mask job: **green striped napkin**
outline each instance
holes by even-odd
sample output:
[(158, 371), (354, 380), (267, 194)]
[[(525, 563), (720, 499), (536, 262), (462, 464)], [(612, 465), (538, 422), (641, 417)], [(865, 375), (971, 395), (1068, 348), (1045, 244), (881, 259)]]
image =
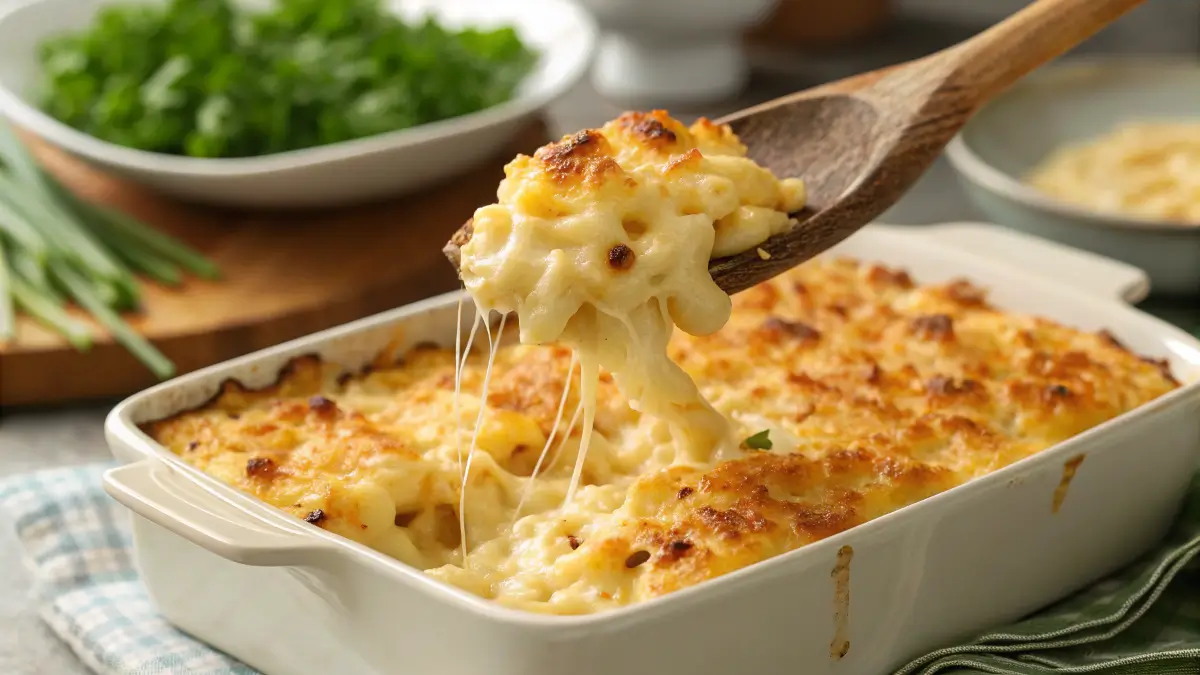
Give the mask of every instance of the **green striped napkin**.
[(1161, 547), (1123, 571), (1067, 599), (1017, 623), (983, 635), (971, 644), (941, 649), (916, 660), (897, 671), (896, 675), (943, 675), (975, 673), (1006, 675), (1043, 675), (1049, 673), (1093, 673), (1105, 675), (1200, 675), (1200, 557), (1200, 480), (1198, 476), (1174, 529)]

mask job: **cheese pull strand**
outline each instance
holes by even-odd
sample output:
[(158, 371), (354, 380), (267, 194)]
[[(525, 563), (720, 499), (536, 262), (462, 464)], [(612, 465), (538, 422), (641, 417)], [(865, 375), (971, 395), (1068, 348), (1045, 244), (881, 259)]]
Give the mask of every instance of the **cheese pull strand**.
[(462, 564), (466, 566), (466, 557), (469, 550), (466, 528), (466, 518), (465, 514), (467, 493), (471, 465), (476, 451), (478, 438), (487, 409), (488, 390), (496, 355), (508, 315), (502, 315), (498, 329), (494, 338), (486, 316), (483, 320), (489, 343), (489, 352), (487, 364), (481, 388), (479, 410), (461, 481), (459, 506), (458, 511), (462, 558)]
[[(562, 420), (565, 407), (571, 388), (575, 367), (579, 357), (573, 353), (567, 372), (562, 394), (553, 425), (541, 452), (523, 491), (522, 496), (513, 514), (511, 526), (518, 520), (525, 504), (532, 494), (537, 477), (552, 445)], [(564, 440), (568, 437), (574, 426), (574, 420), (572, 420)]]

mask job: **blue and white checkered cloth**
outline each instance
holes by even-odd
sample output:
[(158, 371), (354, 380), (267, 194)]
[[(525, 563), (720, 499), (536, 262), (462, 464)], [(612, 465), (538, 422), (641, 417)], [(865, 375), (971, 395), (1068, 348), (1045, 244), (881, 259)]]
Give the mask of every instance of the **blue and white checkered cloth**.
[(102, 474), (109, 465), (92, 465), (75, 468), (49, 470), (0, 481), (0, 512), (11, 518), (34, 580), (34, 590), (41, 614), (52, 629), (90, 669), (101, 675), (257, 675), (257, 671), (178, 631), (159, 616), (136, 572), (131, 553), (129, 513), (102, 490)]
[[(107, 464), (52, 470), (0, 481), (0, 513), (11, 516), (34, 577), (38, 602), (47, 624), (99, 675), (257, 675), (255, 670), (183, 634), (160, 617), (139, 580), (131, 555), (129, 514), (103, 491), (101, 480)], [(910, 663), (901, 673), (1036, 675), (1059, 673), (1091, 673), (1106, 675), (1197, 675), (1200, 669), (1200, 559), (1200, 476), (1171, 536), (1158, 548), (1121, 573), (1039, 613), (970, 644), (942, 649)]]

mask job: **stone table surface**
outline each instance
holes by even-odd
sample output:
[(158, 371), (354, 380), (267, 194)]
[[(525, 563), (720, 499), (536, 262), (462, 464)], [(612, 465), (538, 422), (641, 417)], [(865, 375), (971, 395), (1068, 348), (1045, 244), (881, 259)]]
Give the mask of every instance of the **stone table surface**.
[[(699, 114), (714, 116), (828, 80), (923, 54), (958, 40), (977, 30), (979, 26), (922, 22), (902, 22), (888, 36), (869, 46), (807, 58), (766, 53), (755, 54), (756, 77), (742, 99), (699, 111), (671, 110), (684, 119)], [(113, 401), (81, 405), (8, 411), (0, 419), (0, 478), (32, 470), (108, 459), (101, 424)], [(23, 565), (10, 524), (0, 514), (0, 675), (83, 675), (89, 671), (44, 626), (30, 600), (30, 581)], [(881, 219), (896, 224), (919, 224), (980, 218), (956, 185), (952, 170), (941, 160), (904, 199)], [(600, 99), (585, 82), (549, 109), (552, 128), (559, 134), (602, 123), (623, 108)], [(1200, 324), (1200, 316), (1189, 317)]]

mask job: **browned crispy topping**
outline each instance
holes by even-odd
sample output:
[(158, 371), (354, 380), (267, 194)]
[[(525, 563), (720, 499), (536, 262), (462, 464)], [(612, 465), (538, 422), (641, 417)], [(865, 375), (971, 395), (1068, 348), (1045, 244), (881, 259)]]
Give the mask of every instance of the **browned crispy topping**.
[(663, 543), (661, 553), (658, 560), (662, 563), (672, 563), (681, 559), (693, 548), (693, 544), (689, 541), (681, 539), (676, 539)]
[(683, 153), (672, 156), (665, 164), (665, 172), (669, 173), (683, 168), (698, 169), (703, 158), (699, 150), (693, 148)]
[(677, 139), (677, 135), (666, 127), (658, 119), (644, 117), (635, 121), (631, 120), (625, 120), (626, 125), (632, 121), (628, 128), (634, 133), (649, 142), (662, 141), (668, 143), (674, 143)]
[(927, 391), (933, 395), (948, 396), (976, 391), (979, 386), (978, 382), (968, 379), (957, 381), (952, 378), (940, 375), (936, 375), (929, 380), (926, 384)]
[(645, 550), (638, 550), (628, 556), (625, 561), (625, 567), (630, 569), (638, 567), (650, 559), (650, 553)]
[(585, 157), (594, 153), (599, 146), (608, 144), (602, 134), (596, 130), (584, 129), (555, 143), (550, 144), (540, 149), (537, 154), (539, 159), (547, 163), (556, 163), (568, 158)]
[(817, 538), (827, 537), (847, 529), (855, 524), (855, 511), (852, 505), (844, 503), (800, 505), (796, 508), (794, 519), (795, 528), (800, 532), (806, 533)]
[(882, 371), (880, 367), (877, 363), (872, 362), (867, 368), (866, 381), (871, 384), (876, 384), (880, 382), (882, 375)]
[(871, 265), (867, 271), (867, 277), (870, 282), (880, 285), (889, 285), (908, 290), (916, 286), (908, 273), (902, 270), (894, 270), (882, 265)]
[(779, 334), (791, 336), (803, 340), (816, 340), (820, 338), (821, 334), (819, 331), (799, 321), (790, 321), (777, 317), (773, 316), (766, 319), (761, 327), (766, 331)]
[[(549, 435), (562, 392), (570, 352), (540, 351), (530, 355), (511, 367), (495, 376), (490, 386), (488, 400), (489, 405), (506, 410), (518, 411), (537, 418), (544, 433)], [(453, 386), (453, 371), (449, 385)]]
[(279, 429), (279, 425), (274, 423), (259, 423), (257, 424), (251, 424), (245, 427), (244, 432), (245, 433), (250, 436), (263, 436), (271, 434)]
[(247, 475), (255, 478), (268, 479), (273, 478), (277, 470), (277, 466), (271, 458), (255, 457), (247, 460), (246, 471)]
[(305, 516), (304, 520), (310, 524), (319, 525), (326, 519), (326, 515), (322, 509), (316, 509)]
[(611, 269), (622, 271), (630, 269), (634, 263), (635, 259), (635, 254), (630, 248), (620, 243), (613, 246), (608, 253), (608, 264)]
[(950, 316), (943, 314), (935, 314), (915, 318), (911, 323), (912, 332), (923, 339), (940, 341), (944, 342), (952, 340), (954, 336), (953, 321)]
[(560, 182), (580, 178), (598, 182), (605, 174), (620, 172), (620, 167), (612, 157), (611, 148), (606, 138), (597, 130), (583, 130), (563, 140), (544, 146), (534, 156), (543, 163), (551, 177)]
[(766, 529), (770, 523), (761, 514), (751, 511), (744, 513), (734, 509), (719, 510), (709, 506), (703, 506), (695, 512), (704, 524), (724, 538), (735, 538), (746, 532), (760, 532)]
[(1053, 400), (1066, 398), (1070, 396), (1072, 392), (1068, 387), (1060, 384), (1055, 384), (1047, 387), (1045, 391), (1046, 395), (1049, 400)]
[(966, 280), (959, 279), (952, 282), (946, 286), (946, 296), (963, 306), (969, 306), (976, 307), (984, 305), (986, 297), (986, 291)]
[[(730, 325), (709, 336), (673, 336), (671, 354), (710, 392), (726, 387), (760, 407), (771, 423), (805, 440), (802, 451), (755, 452), (709, 466), (646, 467), (629, 486), (630, 514), (596, 513), (606, 524), (603, 538), (566, 528), (558, 534), (577, 560), (566, 583), (588, 583), (643, 550), (648, 557), (625, 577), (638, 582), (608, 596), (618, 605), (660, 596), (833, 535), (1021, 459), (1171, 390), (1152, 358), (1149, 365), (1093, 336), (1046, 320), (964, 305), (949, 296), (973, 298), (970, 285), (929, 286), (910, 293), (899, 275), (861, 265), (818, 262), (738, 295)], [(422, 424), (443, 422), (449, 399), (438, 387), (454, 387), (453, 351), (413, 349), (403, 367), (380, 363), (376, 373), (344, 394), (329, 379), (341, 370), (317, 359), (299, 360), (276, 384), (250, 389), (232, 382), (207, 407), (143, 426), (157, 441), (225, 481), (303, 518), (307, 512), (335, 531), (374, 546), (388, 522), (343, 489), (360, 479), (388, 486), (386, 455), (422, 472), (427, 443), (413, 435)], [(497, 468), (524, 476), (555, 423), (572, 355), (567, 348), (513, 346), (498, 353), (487, 396), (492, 411), (518, 422)], [(441, 555), (460, 546), (456, 511), (427, 488), (435, 481), (422, 478), (393, 510), (395, 528), (406, 527), (418, 551), (406, 563), (442, 565)], [(607, 372), (598, 393), (597, 428), (623, 432), (634, 419)], [(273, 481), (247, 476), (248, 457), (273, 458), (279, 473)], [(955, 341), (941, 344), (915, 337), (914, 319), (925, 319), (923, 330), (938, 333), (942, 314)], [(479, 392), (486, 359), (473, 358), (464, 375), (464, 389)], [(331, 421), (313, 412), (313, 396), (333, 398), (340, 410)], [(637, 250), (633, 239), (618, 231), (613, 239)], [(606, 481), (604, 475), (586, 473), (584, 483)], [(808, 327), (821, 333), (818, 341), (805, 341)], [(242, 421), (230, 422), (228, 413), (242, 413)], [(663, 121), (683, 142), (683, 131)]]
[(199, 446), (199, 441), (190, 441), (186, 447), (188, 451), (195, 451)]
[(1168, 381), (1177, 386), (1181, 383), (1172, 374), (1168, 360), (1143, 356), (1139, 359), (1156, 367)]
[(315, 395), (309, 398), (308, 403), (310, 410), (320, 416), (328, 418), (336, 414), (338, 409), (336, 403), (332, 400), (320, 395)]

